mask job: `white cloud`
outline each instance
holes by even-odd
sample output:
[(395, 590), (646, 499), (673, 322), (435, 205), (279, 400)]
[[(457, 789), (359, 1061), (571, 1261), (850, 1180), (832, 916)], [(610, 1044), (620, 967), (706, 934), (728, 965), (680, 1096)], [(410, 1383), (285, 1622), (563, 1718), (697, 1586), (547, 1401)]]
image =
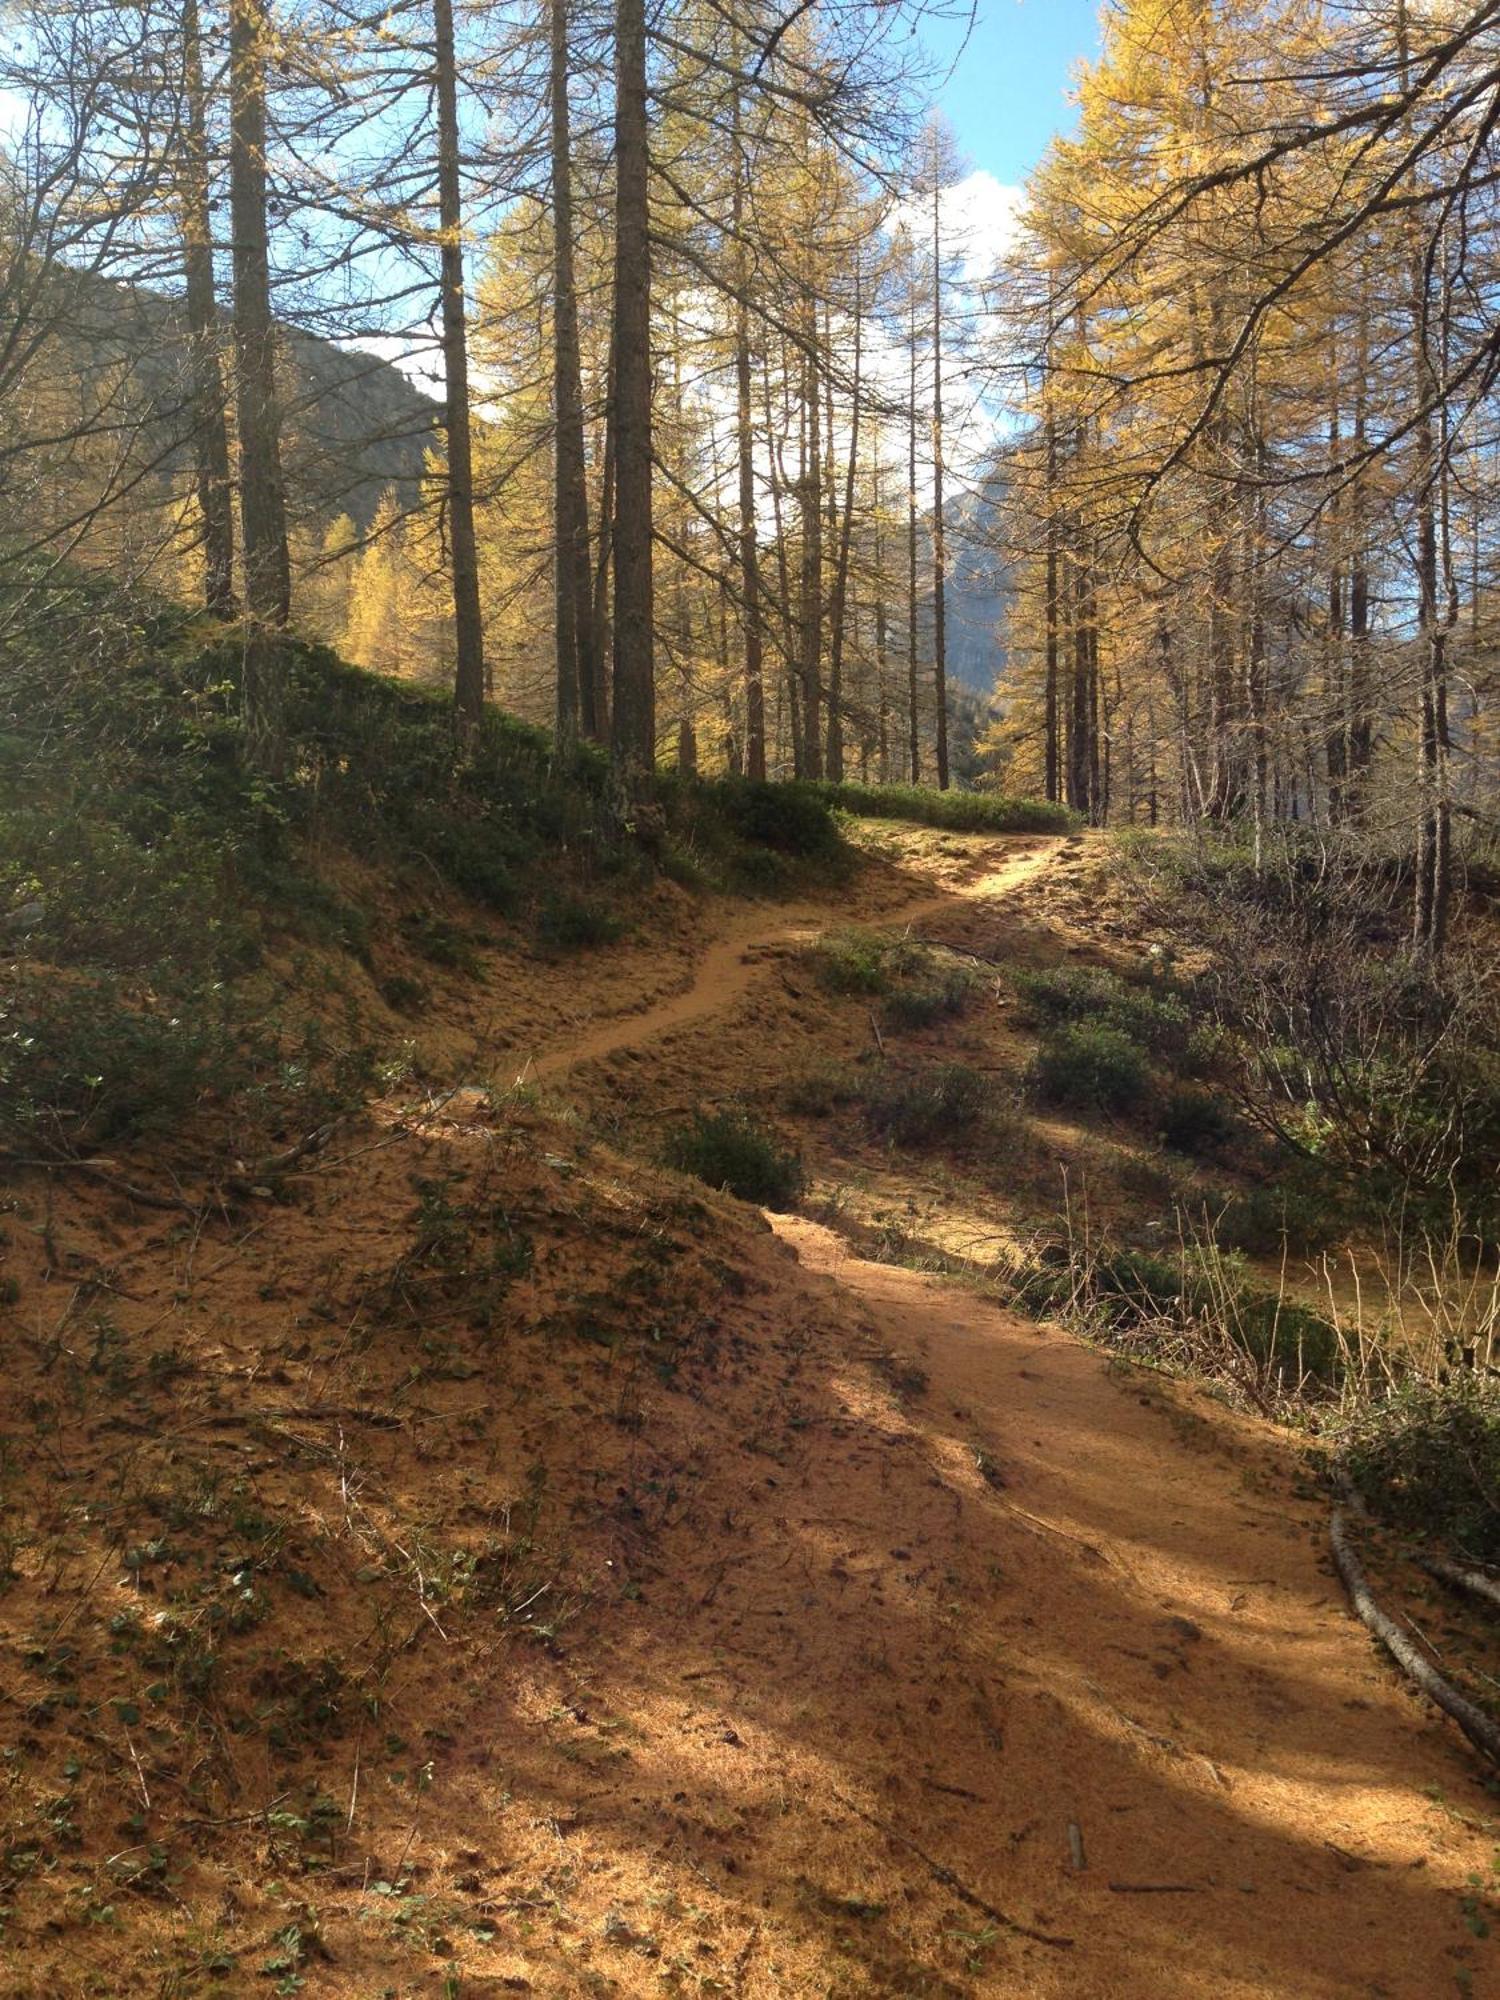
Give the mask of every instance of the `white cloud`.
[[(977, 169), (943, 191), (940, 200), (940, 221), (946, 249), (959, 261), (964, 282), (976, 284), (988, 279), (1015, 242), (1026, 192), (1019, 186), (1003, 183), (987, 170)], [(896, 205), (891, 215), (891, 228), (905, 224), (920, 245), (929, 241), (931, 227), (930, 204), (923, 198), (910, 198)]]
[(1013, 247), (1018, 235), (1020, 214), (1025, 200), (1024, 188), (1000, 182), (986, 170), (976, 170), (946, 193), (944, 223), (951, 216), (955, 242), (963, 259), (963, 276), (971, 282), (987, 279)]

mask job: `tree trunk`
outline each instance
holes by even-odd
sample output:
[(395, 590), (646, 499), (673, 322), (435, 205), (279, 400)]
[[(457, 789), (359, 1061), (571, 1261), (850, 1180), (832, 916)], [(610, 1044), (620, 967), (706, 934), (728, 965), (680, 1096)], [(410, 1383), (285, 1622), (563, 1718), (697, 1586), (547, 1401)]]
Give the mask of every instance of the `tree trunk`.
[[(1370, 596), (1363, 493), (1363, 473), (1355, 474), (1350, 499), (1353, 533), (1349, 591), (1348, 744), (1350, 813), (1357, 816), (1362, 810), (1373, 749), (1373, 729), (1370, 709), (1368, 645)], [(1369, 359), (1368, 309), (1362, 292), (1356, 355), (1356, 385), (1353, 438), (1356, 457), (1362, 456), (1366, 440), (1366, 376)]]
[(265, 16), (261, 0), (230, 0), (230, 185), (237, 410), (240, 452), (240, 505), (246, 600), (251, 623), (245, 648), (242, 710), (251, 758), (273, 768), (281, 757), (281, 707), (277, 650), (269, 630), (286, 625), (290, 608), (290, 575), (275, 368), (276, 335), (271, 302), (266, 186)]
[(932, 441), (933, 449), (933, 663), (936, 715), (935, 755), (938, 788), (943, 791), (949, 787), (949, 771), (946, 660), (945, 549), (943, 433), (943, 370), (940, 205), (940, 175), (934, 172), (932, 189), (933, 321), (932, 381), (933, 385)]
[(613, 755), (620, 802), (627, 809), (643, 801), (649, 789), (655, 760), (655, 704), (653, 638), (652, 459), (652, 374), (650, 317), (649, 142), (645, 0), (615, 0), (616, 237), (614, 279), (614, 432), (615, 438)]
[(804, 746), (801, 775), (816, 780), (822, 769), (820, 679), (823, 620), (823, 590), (821, 386), (817, 354), (816, 310), (809, 297), (806, 319), (807, 346), (803, 359), (803, 401), (807, 438), (800, 498), (800, 523), (802, 539), (801, 618), (801, 691)]
[(184, 252), (185, 306), (191, 352), (196, 491), (202, 525), (205, 606), (214, 615), (228, 620), (235, 616), (233, 503), (212, 247), (205, 82), (203, 77), (200, 18), (197, 0), (183, 0), (182, 26), (185, 121), (180, 225)]
[(1059, 721), (1059, 525), (1056, 509), (1057, 457), (1056, 420), (1049, 403), (1046, 419), (1046, 524), (1045, 587), (1044, 790), (1047, 801), (1056, 802), (1060, 796)]
[[(1343, 534), (1343, 506), (1337, 471), (1343, 445), (1336, 344), (1329, 354), (1328, 454), (1334, 488), (1325, 512), (1328, 549), (1327, 580), (1327, 627), (1325, 636), (1323, 701), (1326, 714), (1326, 758), (1330, 821), (1340, 821), (1347, 816), (1350, 766), (1350, 717), (1345, 640), (1346, 608)], [(1264, 730), (1252, 712), (1252, 730), (1260, 729), (1260, 754), (1264, 756)]]
[(572, 203), (568, 46), (568, 0), (551, 0), (550, 41), (550, 87), (554, 270), (553, 389), (554, 435), (554, 567), (557, 677), (556, 716), (558, 741), (566, 742), (579, 728), (596, 740), (603, 729), (597, 701), (599, 674), (594, 614)]
[(844, 775), (843, 756), (842, 675), (854, 505), (854, 494), (859, 450), (862, 385), (862, 275), (857, 262), (854, 274), (854, 334), (849, 447), (844, 488), (842, 517), (830, 615), (830, 656), (826, 771), (829, 779), (841, 783)]
[(754, 480), (751, 361), (748, 302), (749, 262), (744, 239), (744, 198), (749, 170), (743, 147), (740, 94), (736, 87), (732, 110), (732, 133), (735, 155), (732, 200), (732, 223), (735, 246), (735, 365), (736, 377), (740, 580), (743, 603), (744, 669), (746, 699), (745, 770), (751, 780), (764, 781), (766, 772), (762, 613)]
[(474, 508), (462, 232), (462, 196), (453, 0), (432, 0), (435, 50), (434, 80), (437, 124), (437, 169), (440, 234), (441, 320), (445, 383), (444, 421), (447, 462), (445, 488), (456, 654), (455, 705), (463, 726), (475, 729), (481, 720), (486, 692)]
[(611, 734), (610, 681), (605, 662), (612, 657), (611, 594), (615, 476), (614, 403), (615, 362), (613, 334), (611, 330), (606, 367), (604, 430), (600, 482), (598, 546), (593, 568), (592, 613), (594, 693), (593, 706), (599, 741), (604, 742)]
[(918, 665), (918, 594), (917, 449), (917, 391), (918, 371), (915, 255), (910, 272), (908, 476), (908, 605), (909, 774), (912, 785), (920, 784), (920, 739)]

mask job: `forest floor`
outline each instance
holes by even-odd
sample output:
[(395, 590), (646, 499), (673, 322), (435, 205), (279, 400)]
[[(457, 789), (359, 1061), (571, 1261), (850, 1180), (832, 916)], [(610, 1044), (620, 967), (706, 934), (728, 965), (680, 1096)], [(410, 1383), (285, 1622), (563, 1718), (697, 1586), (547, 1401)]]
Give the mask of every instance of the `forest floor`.
[[(845, 1112), (798, 1113), (797, 1081), (868, 1061), (884, 1034), (864, 1001), (820, 986), (808, 949), (830, 925), (905, 927), (981, 964), (1103, 962), (1138, 949), (1085, 841), (964, 836), (880, 827), (850, 888), (788, 909), (658, 898), (634, 938), (558, 966), (495, 950), (482, 986), (456, 976), (437, 997), (426, 1056), (445, 1088), (395, 1087), (269, 1200), (212, 1212), (145, 1211), (102, 1182), (24, 1182), (11, 1203), (4, 1272), (19, 1333), (9, 1360), (0, 1664), (5, 1995), (734, 1995), (1286, 2000), (1500, 1993), (1490, 1925), (1500, 1824), (1465, 1748), (1388, 1670), (1346, 1608), (1326, 1555), (1326, 1505), (1297, 1438), (1000, 1307), (975, 1286), (911, 1266), (962, 1263), (1058, 1209), (1060, 1172), (1104, 1214), (1161, 1197), (1142, 1139), (1033, 1117), (1006, 1139), (897, 1154)], [(765, 1217), (655, 1166), (671, 1124), (716, 1102), (746, 1103), (796, 1126), (812, 1182), (800, 1213)], [(979, 1007), (901, 1038), (900, 1063), (960, 1060), (1002, 1080), (1020, 1074), (1028, 1037), (998, 981)]]

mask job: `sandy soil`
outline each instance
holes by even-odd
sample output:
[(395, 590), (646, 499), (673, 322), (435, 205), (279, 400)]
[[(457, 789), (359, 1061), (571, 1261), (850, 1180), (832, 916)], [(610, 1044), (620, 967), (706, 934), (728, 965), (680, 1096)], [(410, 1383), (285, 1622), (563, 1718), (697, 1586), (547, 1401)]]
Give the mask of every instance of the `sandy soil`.
[[(843, 908), (741, 914), (665, 991), (633, 987), (612, 1017), (607, 966), (576, 978), (571, 1027), (533, 1050), (544, 1106), (473, 1091), (387, 1107), (301, 1183), (297, 1201), (200, 1228), (140, 1215), (100, 1190), (21, 1190), (5, 1265), (16, 1286), (4, 1463), (13, 1583), (0, 1602), (7, 1890), (4, 1995), (467, 1995), (1016, 1996), (1016, 2000), (1412, 2000), (1500, 1991), (1487, 1930), (1495, 1829), (1463, 1746), (1396, 1682), (1345, 1610), (1324, 1553), (1324, 1508), (1287, 1436), (1008, 1314), (966, 1287), (859, 1260), (814, 1221), (759, 1217), (614, 1153), (579, 1122), (599, 1104), (673, 1102), (713, 1065), (732, 1078), (756, 1030), (836, 1044), (827, 1009), (788, 976), (788, 953)], [(1043, 910), (1073, 894), (1074, 844), (898, 841), (861, 914), (1005, 938), (1010, 901)]]

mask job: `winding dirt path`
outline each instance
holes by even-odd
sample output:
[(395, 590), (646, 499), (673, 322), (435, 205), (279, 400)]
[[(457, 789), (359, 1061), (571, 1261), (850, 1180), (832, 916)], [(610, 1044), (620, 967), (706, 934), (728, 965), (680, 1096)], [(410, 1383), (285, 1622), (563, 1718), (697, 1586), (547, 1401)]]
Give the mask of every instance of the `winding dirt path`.
[[(976, 1885), (1052, 1944), (1006, 1932), (970, 1902), (971, 1987), (945, 1988), (871, 1959), (861, 1992), (965, 1991), (1062, 2000), (1412, 2000), (1496, 1992), (1493, 1950), (1465, 1914), (1463, 1883), (1480, 1843), (1441, 1800), (1476, 1797), (1463, 1750), (1376, 1659), (1327, 1570), (1323, 1501), (1298, 1489), (1287, 1440), (1179, 1386), (1116, 1370), (1094, 1350), (1007, 1313), (959, 1285), (856, 1259), (837, 1235), (798, 1216), (771, 1221), (814, 1285), (830, 1285), (883, 1349), (914, 1360), (927, 1380), (905, 1412), (931, 1474), (918, 1486), (852, 1444), (815, 1453), (772, 1538), (754, 1555), (735, 1554), (682, 1632), (736, 1684), (729, 1737), (792, 1734), (777, 1677), (762, 1685), (761, 1620), (777, 1618), (779, 1658), (802, 1696), (795, 1724), (843, 1774), (822, 1828), (766, 1829), (752, 1866), (768, 1885), (813, 1870), (854, 1875), (855, 1834), (883, 1845), (892, 1878)], [(737, 930), (709, 947), (683, 991), (542, 1056), (528, 1073), (546, 1078), (735, 1008), (779, 949), (810, 940), (836, 919), (824, 908)], [(959, 884), (859, 920), (893, 926), (1004, 895), (1048, 866), (1062, 842), (1005, 847)], [(833, 1564), (786, 1613), (775, 1610), (786, 1549), (806, 1540)], [(821, 1742), (806, 1716), (845, 1709), (849, 1725)], [(933, 1623), (921, 1593), (939, 1576), (950, 1599)]]
[(604, 1019), (585, 1036), (527, 1059), (516, 1081), (542, 1080), (606, 1056), (666, 1036), (709, 1015), (725, 1012), (745, 995), (763, 972), (766, 955), (813, 941), (841, 922), (855, 920), (879, 929), (907, 925), (966, 901), (987, 901), (1004, 895), (1045, 868), (1065, 844), (1060, 838), (997, 841), (998, 857), (988, 857), (958, 885), (867, 913), (839, 912), (817, 903), (779, 912), (771, 925), (760, 916), (736, 925), (726, 936), (711, 943), (697, 963), (687, 986), (637, 1013)]

